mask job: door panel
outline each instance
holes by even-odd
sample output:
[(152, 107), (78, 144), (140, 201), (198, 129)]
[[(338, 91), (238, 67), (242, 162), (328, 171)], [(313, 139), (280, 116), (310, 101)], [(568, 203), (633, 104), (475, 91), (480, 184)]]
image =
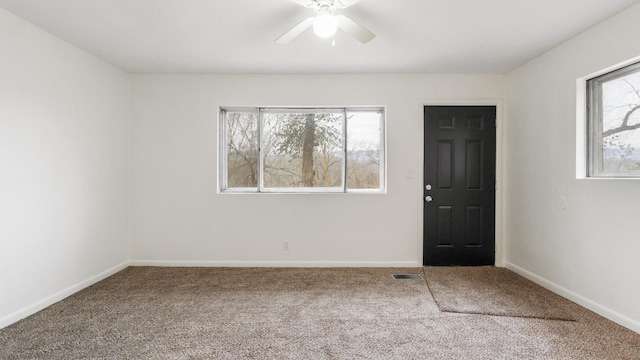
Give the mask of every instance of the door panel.
[(446, 141), (438, 140), (438, 154), (437, 158), (438, 166), (438, 172), (437, 176), (438, 180), (438, 189), (443, 190), (449, 190), (453, 189), (454, 169), (454, 141)]
[(495, 130), (496, 108), (492, 106), (426, 106), (424, 114), (425, 118), (424, 209), (424, 265), (493, 265), (495, 261), (495, 157), (496, 147)]
[(453, 246), (453, 215), (451, 206), (439, 206), (437, 215), (438, 227), (438, 246)]

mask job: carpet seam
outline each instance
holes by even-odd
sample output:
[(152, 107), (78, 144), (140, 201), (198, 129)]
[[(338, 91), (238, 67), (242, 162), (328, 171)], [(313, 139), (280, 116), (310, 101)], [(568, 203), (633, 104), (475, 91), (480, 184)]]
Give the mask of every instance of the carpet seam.
[(434, 295), (432, 290), (431, 289), (427, 280), (427, 276), (425, 271), (425, 267), (423, 265), (422, 270), (422, 272), (424, 277), (424, 281), (429, 292), (434, 302), (437, 306), (439, 311), (441, 312), (445, 312), (441, 309), (441, 307)]
[(453, 311), (447, 310), (443, 310), (438, 307), (440, 312), (445, 313), (455, 314), (476, 315), (488, 316), (493, 317), (516, 318), (526, 319), (549, 320), (555, 321), (574, 322), (578, 322), (578, 320), (572, 319), (566, 319), (550, 317), (545, 318), (545, 317), (528, 316), (520, 315), (513, 315), (495, 314), (475, 312)]

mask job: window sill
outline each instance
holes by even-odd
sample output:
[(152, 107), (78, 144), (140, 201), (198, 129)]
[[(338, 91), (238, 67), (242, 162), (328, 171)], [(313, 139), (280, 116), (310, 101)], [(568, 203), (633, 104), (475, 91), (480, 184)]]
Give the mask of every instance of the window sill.
[(283, 192), (271, 191), (265, 191), (261, 192), (255, 191), (233, 190), (226, 189), (228, 190), (221, 190), (217, 193), (225, 195), (229, 194), (252, 195), (316, 195), (383, 195), (387, 193), (386, 190), (353, 190), (346, 192), (314, 192), (292, 191)]

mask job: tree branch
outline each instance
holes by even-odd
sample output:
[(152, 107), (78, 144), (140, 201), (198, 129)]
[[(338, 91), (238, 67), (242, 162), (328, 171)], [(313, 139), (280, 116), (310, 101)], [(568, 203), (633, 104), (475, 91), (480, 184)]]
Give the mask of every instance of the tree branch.
[(606, 137), (625, 131), (632, 130), (640, 128), (640, 122), (636, 124), (629, 126), (628, 122), (632, 114), (640, 109), (640, 105), (635, 105), (632, 109), (628, 111), (623, 120), (621, 126), (603, 132), (602, 137)]
[(640, 98), (640, 92), (632, 83), (625, 79), (624, 82), (626, 82), (628, 86), (630, 86), (634, 93)]

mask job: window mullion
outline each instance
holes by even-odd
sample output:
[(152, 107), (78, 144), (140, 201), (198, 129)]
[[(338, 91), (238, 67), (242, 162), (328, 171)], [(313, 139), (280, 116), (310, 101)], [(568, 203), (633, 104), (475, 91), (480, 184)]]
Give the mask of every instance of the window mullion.
[(227, 112), (221, 108), (219, 115), (221, 119), (220, 123), (219, 132), (219, 140), (221, 145), (219, 148), (219, 165), (220, 163), (218, 174), (219, 180), (221, 184), (220, 188), (225, 191), (228, 187), (228, 182), (227, 180), (228, 176), (227, 172), (228, 166), (228, 160), (227, 158), (228, 154), (227, 133), (228, 129), (227, 122)]
[(594, 147), (592, 151), (594, 151), (594, 168), (599, 176), (604, 170), (603, 158), (604, 144), (604, 140), (603, 133), (604, 127), (603, 96), (603, 87), (600, 81), (594, 83), (595, 91), (595, 98), (593, 103), (594, 109), (593, 118), (595, 122), (594, 127)]
[(386, 124), (385, 113), (378, 111), (378, 124), (380, 136), (380, 141), (379, 166), (379, 186), (380, 190), (384, 190), (386, 187)]
[(347, 139), (348, 134), (347, 133), (347, 121), (348, 123), (347, 113), (346, 109), (342, 109), (343, 121), (343, 127), (342, 136), (343, 134), (342, 143), (342, 184), (343, 192), (346, 193), (347, 191), (347, 146), (348, 146)]
[(257, 126), (258, 148), (258, 171), (257, 192), (263, 192), (264, 184), (263, 179), (264, 175), (263, 166), (264, 168), (263, 159), (263, 130), (264, 126), (263, 113), (261, 108), (257, 109), (258, 115), (257, 113), (258, 122)]

